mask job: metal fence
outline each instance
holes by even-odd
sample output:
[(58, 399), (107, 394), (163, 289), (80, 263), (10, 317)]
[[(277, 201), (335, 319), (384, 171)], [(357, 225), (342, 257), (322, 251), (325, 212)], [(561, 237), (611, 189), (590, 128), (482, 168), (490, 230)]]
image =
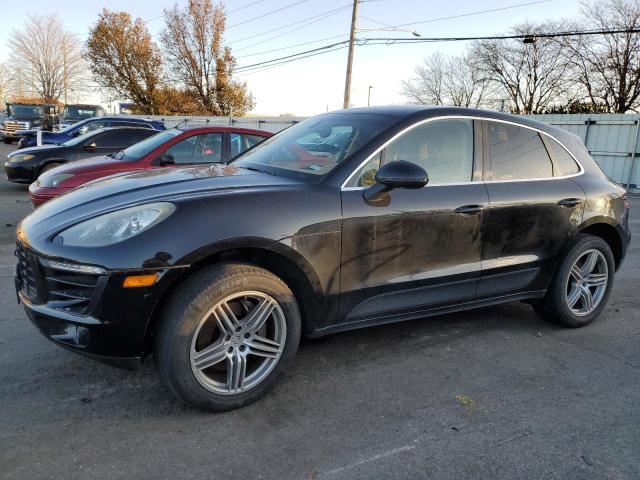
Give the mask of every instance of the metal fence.
[(640, 155), (640, 115), (618, 114), (595, 114), (593, 115), (536, 115), (532, 117), (538, 120), (558, 127), (580, 136), (592, 156), (608, 176), (634, 193), (640, 192), (640, 166), (637, 160)]
[[(580, 136), (590, 153), (608, 176), (634, 193), (640, 193), (640, 162), (636, 161), (640, 154), (640, 115), (618, 114), (600, 114), (596, 115), (533, 115), (532, 118), (558, 127)], [(191, 126), (202, 125), (233, 126), (277, 132), (302, 120), (306, 117), (261, 117), (155, 116), (144, 116), (163, 121), (168, 128), (182, 124)], [(4, 114), (0, 114), (0, 123), (4, 118)]]
[(144, 118), (149, 118), (163, 121), (168, 129), (178, 125), (199, 126), (234, 126), (242, 128), (256, 129), (268, 131), (275, 133), (297, 123), (307, 117), (226, 117), (204, 116), (151, 116), (145, 115)]

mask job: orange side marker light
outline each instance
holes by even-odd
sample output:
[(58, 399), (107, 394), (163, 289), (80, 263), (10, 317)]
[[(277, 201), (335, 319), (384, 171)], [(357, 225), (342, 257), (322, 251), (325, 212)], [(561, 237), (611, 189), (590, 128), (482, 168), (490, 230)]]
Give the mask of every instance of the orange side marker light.
[(152, 285), (156, 282), (159, 276), (156, 272), (152, 274), (130, 276), (126, 277), (123, 283), (123, 288), (128, 288), (147, 287)]

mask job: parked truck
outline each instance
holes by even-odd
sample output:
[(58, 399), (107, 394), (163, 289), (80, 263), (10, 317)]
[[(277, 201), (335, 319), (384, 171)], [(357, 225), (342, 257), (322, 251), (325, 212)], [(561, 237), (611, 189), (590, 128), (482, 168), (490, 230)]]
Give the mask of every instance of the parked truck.
[(15, 133), (19, 130), (51, 130), (56, 122), (57, 118), (57, 105), (49, 104), (21, 103), (7, 103), (6, 108), (7, 116), (4, 121), (0, 126), (0, 137), (4, 143), (8, 144), (13, 142), (19, 140), (20, 136)]
[(67, 104), (64, 108), (62, 117), (58, 125), (58, 131), (78, 122), (89, 118), (106, 115), (102, 106), (90, 104)]

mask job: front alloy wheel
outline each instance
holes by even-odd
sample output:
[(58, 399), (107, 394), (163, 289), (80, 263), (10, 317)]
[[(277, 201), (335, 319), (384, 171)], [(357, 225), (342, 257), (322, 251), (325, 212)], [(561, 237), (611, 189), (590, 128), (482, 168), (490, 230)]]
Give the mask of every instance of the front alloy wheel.
[(283, 352), (287, 332), (284, 314), (277, 301), (270, 296), (256, 291), (245, 291), (228, 296), (213, 307), (204, 315), (193, 336), (190, 361), (193, 373), (202, 386), (215, 393), (223, 395), (237, 394), (253, 388), (266, 378), (277, 364)]
[(248, 264), (228, 263), (205, 268), (193, 274), (174, 291), (162, 312), (155, 334), (154, 355), (163, 381), (180, 398), (193, 406), (214, 411), (222, 411), (240, 407), (260, 398), (275, 384), (278, 376), (294, 356), (300, 339), (301, 319), (295, 296), (282, 280), (266, 270)]

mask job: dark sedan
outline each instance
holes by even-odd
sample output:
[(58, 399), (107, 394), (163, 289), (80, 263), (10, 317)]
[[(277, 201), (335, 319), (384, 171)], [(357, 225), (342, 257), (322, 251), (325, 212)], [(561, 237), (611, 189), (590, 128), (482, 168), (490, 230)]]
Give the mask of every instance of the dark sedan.
[(158, 131), (146, 128), (128, 127), (118, 127), (116, 128), (104, 128), (90, 132), (68, 141), (61, 145), (49, 145), (18, 150), (9, 154), (4, 165), (6, 178), (10, 181), (18, 183), (32, 183), (44, 172), (66, 163), (92, 157), (112, 155), (157, 133)]
[[(130, 117), (111, 117), (99, 116), (79, 121), (57, 132), (45, 131), (40, 132), (33, 130), (20, 130), (15, 133), (20, 137), (18, 144), (18, 148), (26, 148), (36, 146), (61, 144), (79, 136), (94, 130), (111, 127), (134, 127), (147, 128), (159, 131), (165, 130), (164, 122), (154, 120)], [(38, 134), (40, 134), (40, 138), (38, 141)]]
[(528, 301), (542, 317), (567, 327), (581, 327), (595, 320), (605, 308), (630, 240), (625, 190), (604, 176), (578, 138), (562, 130), (525, 118), (474, 109), (406, 107), (346, 110), (310, 118), (264, 141), (227, 165), (152, 170), (112, 177), (85, 185), (36, 209), (18, 228), (16, 289), (28, 316), (47, 338), (67, 349), (120, 365), (137, 365), (145, 354), (153, 352), (163, 381), (183, 400), (202, 409), (221, 410), (239, 407), (263, 396), (295, 355), (301, 335), (318, 336), (345, 330), (516, 301)]

